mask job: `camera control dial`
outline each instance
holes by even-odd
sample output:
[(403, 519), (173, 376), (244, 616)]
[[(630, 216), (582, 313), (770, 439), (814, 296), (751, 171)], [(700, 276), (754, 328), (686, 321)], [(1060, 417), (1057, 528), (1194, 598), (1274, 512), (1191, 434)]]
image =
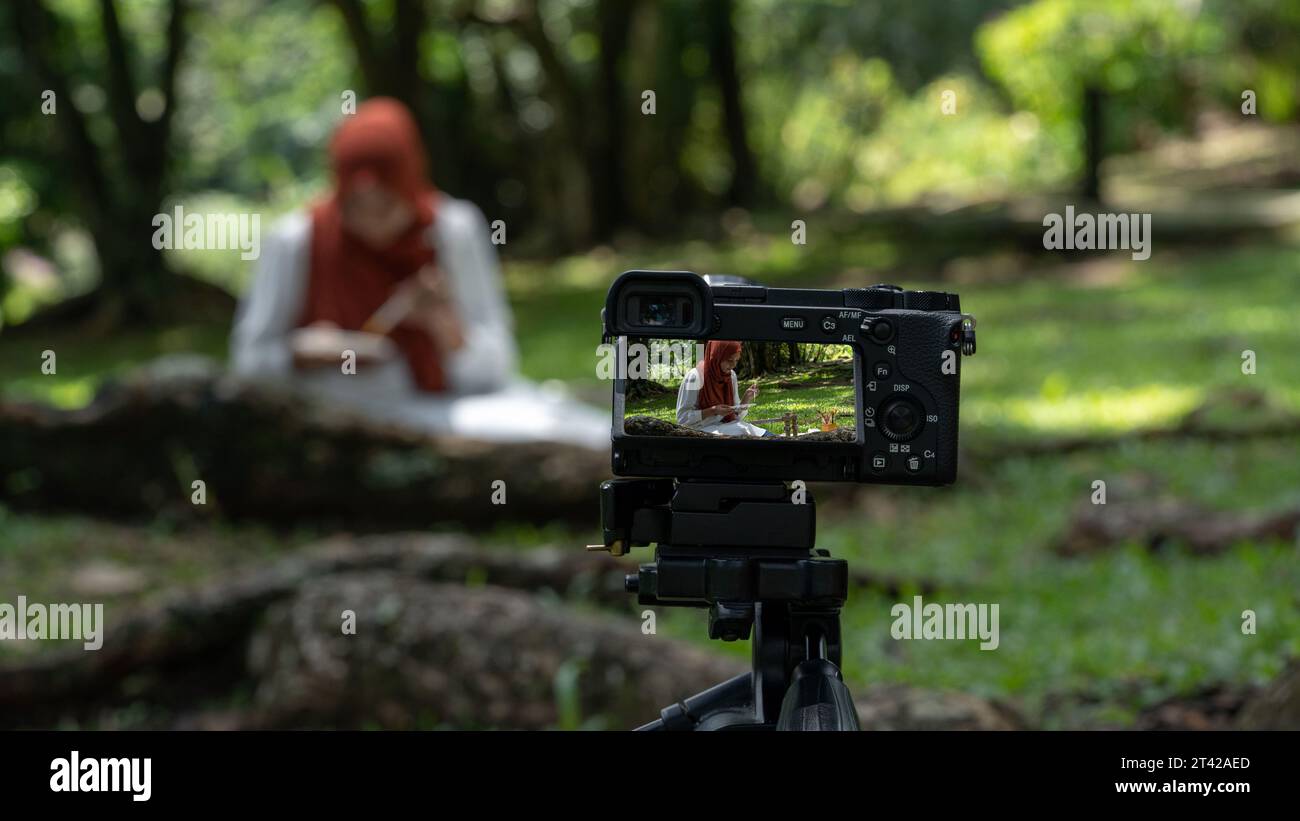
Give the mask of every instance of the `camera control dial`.
[(888, 400), (883, 404), (877, 416), (881, 432), (889, 439), (896, 442), (908, 441), (916, 437), (925, 425), (925, 415), (924, 410), (917, 401), (908, 397), (896, 397)]

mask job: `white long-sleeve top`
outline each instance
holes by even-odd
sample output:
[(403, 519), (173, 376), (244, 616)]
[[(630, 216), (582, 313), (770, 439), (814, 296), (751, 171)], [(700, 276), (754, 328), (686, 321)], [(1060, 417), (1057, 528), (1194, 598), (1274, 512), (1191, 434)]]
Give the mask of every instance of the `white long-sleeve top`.
[[(276, 380), (290, 377), (333, 394), (402, 395), (415, 391), (407, 362), (400, 357), (388, 362), (369, 364), (355, 374), (344, 375), (340, 369), (320, 368), (294, 372), (290, 336), (300, 322), (306, 296), (312, 227), (309, 213), (300, 211), (278, 222), (263, 245), (252, 284), (240, 305), (231, 337), (231, 366), (241, 376)], [(517, 368), (517, 352), (513, 337), (513, 322), (505, 299), (498, 259), (483, 215), (474, 204), (443, 195), (426, 238), (437, 251), (437, 263), (447, 275), (453, 298), (465, 331), (465, 346), (446, 355), (444, 362), (451, 394), (478, 394), (500, 389), (510, 381)]]

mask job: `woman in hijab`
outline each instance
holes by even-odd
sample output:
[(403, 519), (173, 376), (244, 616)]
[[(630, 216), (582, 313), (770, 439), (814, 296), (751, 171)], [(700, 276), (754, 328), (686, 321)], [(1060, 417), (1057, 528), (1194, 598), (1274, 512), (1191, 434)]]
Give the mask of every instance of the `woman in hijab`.
[(769, 431), (744, 421), (749, 408), (739, 406), (752, 404), (758, 393), (756, 382), (750, 385), (741, 401), (735, 369), (740, 359), (741, 342), (725, 340), (711, 340), (706, 343), (704, 356), (696, 367), (687, 372), (679, 389), (676, 413), (678, 424), (719, 435), (746, 436), (768, 436)]
[(252, 285), (240, 307), (231, 339), (233, 369), (242, 376), (280, 382), (288, 378), (315, 395), (354, 406), (372, 416), (411, 425), (433, 433), (502, 440), (567, 440), (598, 447), (609, 446), (609, 420), (593, 409), (561, 399), (518, 378), (511, 316), (504, 296), (498, 261), (483, 214), (472, 204), (438, 192), (428, 175), (419, 131), (408, 109), (395, 99), (379, 98), (365, 102), (339, 126), (328, 148), (335, 187), (323, 201), (280, 222), (264, 244)]

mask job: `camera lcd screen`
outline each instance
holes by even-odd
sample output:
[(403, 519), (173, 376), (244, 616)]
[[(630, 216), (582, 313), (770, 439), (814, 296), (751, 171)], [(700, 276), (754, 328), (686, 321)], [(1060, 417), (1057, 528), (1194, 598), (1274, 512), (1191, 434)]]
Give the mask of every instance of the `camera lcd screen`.
[(688, 340), (680, 339), (625, 339), (625, 364), (623, 432), (627, 435), (725, 438), (769, 441), (852, 442), (856, 440), (854, 353), (849, 345), (774, 341)]

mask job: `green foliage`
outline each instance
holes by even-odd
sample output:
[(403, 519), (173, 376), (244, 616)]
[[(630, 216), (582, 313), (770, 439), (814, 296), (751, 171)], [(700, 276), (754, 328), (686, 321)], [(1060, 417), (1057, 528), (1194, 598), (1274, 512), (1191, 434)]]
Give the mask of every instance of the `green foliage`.
[[(66, 408), (85, 407), (106, 379), (125, 373), (145, 362), (166, 354), (197, 353), (223, 360), (226, 354), (228, 326), (187, 324), (162, 329), (144, 328), (114, 334), (110, 339), (91, 338), (73, 329), (56, 331), (37, 336), (6, 340), (0, 347), (0, 397), (33, 399)], [(49, 349), (57, 354), (57, 374), (42, 374), (42, 351)]]
[(1081, 162), (1083, 101), (1085, 88), (1102, 93), (1107, 105), (1103, 139), (1108, 153), (1133, 147), (1145, 129), (1186, 127), (1200, 102), (1194, 92), (1194, 72), (1199, 62), (1213, 55), (1216, 61), (1223, 60), (1224, 34), (1220, 20), (1200, 11), (1199, 4), (1167, 0), (1036, 0), (983, 25), (974, 36), (986, 72), (1007, 90), (1016, 106), (1037, 116), (1052, 143), (1077, 166)]
[[(855, 155), (853, 180), (845, 189), (845, 203), (856, 212), (883, 205), (914, 202), (927, 197), (946, 197), (957, 202), (1012, 197), (1023, 192), (1051, 187), (1065, 179), (1070, 170), (1067, 156), (1031, 112), (1005, 112), (995, 94), (986, 85), (967, 75), (943, 76), (887, 109), (879, 128), (861, 141)], [(955, 107), (955, 114), (942, 114), (946, 94)]]
[[(1068, 703), (1096, 699), (1122, 708), (1117, 720), (1170, 695), (1191, 693), (1211, 682), (1260, 683), (1278, 673), (1286, 658), (1300, 654), (1300, 615), (1293, 598), (1300, 581), (1292, 543), (1241, 544), (1216, 557), (1192, 557), (1176, 546), (1155, 555), (1136, 545), (1119, 545), (1092, 558), (1063, 559), (1048, 550), (1073, 506), (1087, 502), (1092, 480), (1132, 475), (1148, 476), (1172, 492), (1219, 510), (1270, 509), (1296, 504), (1300, 470), (1295, 446), (1269, 442), (1224, 444), (1183, 442), (1155, 444), (1054, 458), (1013, 458), (984, 466), (992, 471), (949, 491), (915, 494), (886, 491), (868, 503), (869, 517), (820, 518), (819, 544), (868, 572), (939, 581), (941, 589), (924, 597), (926, 602), (978, 602), (999, 604), (1000, 647), (982, 652), (974, 641), (894, 641), (889, 636), (893, 598), (865, 591), (854, 592), (844, 613), (846, 671), (854, 688), (894, 681), (1016, 699), (1034, 717), (1046, 715), (1048, 726), (1075, 726), (1094, 719)], [(1255, 609), (1262, 626), (1256, 636), (1241, 633), (1241, 612)]]
[(351, 88), (361, 100), (365, 92), (358, 87), (338, 12), (327, 4), (303, 0), (290, 0), (272, 4), (214, 4), (204, 8), (202, 21), (195, 28), (188, 62), (180, 80), (182, 118), (178, 138), (185, 148), (176, 187), (185, 193), (218, 188), (244, 198), (299, 201), (327, 178), (323, 147), (342, 116), (342, 94)]
[[(735, 4), (734, 33), (747, 142), (757, 158), (757, 188), (770, 205), (807, 212), (829, 204), (855, 212), (937, 197), (966, 201), (1057, 188), (1076, 172), (1081, 160), (1080, 93), (1088, 85), (1106, 93), (1108, 152), (1145, 142), (1164, 129), (1185, 127), (1207, 106), (1236, 110), (1243, 88), (1256, 91), (1261, 116), (1279, 121), (1296, 117), (1300, 80), (1290, 45), (1300, 33), (1297, 5), (1275, 0), (1109, 0), (816, 2), (793, 4), (760, 0)], [(513, 4), (471, 4), (473, 17), (456, 4), (424, 3), (429, 18), (414, 66), (436, 149), (435, 176), (510, 225), (512, 243), (550, 250), (582, 239), (585, 221), (607, 219), (652, 232), (692, 231), (686, 215), (718, 209), (738, 169), (727, 135), (726, 102), (715, 77), (709, 24), (694, 3), (673, 0), (630, 14), (619, 2), (541, 3), (543, 39), (528, 33), (528, 16)], [(304, 204), (329, 182), (321, 150), (340, 117), (343, 92), (374, 93), (337, 7), (313, 0), (285, 0), (271, 5), (194, 3), (177, 89), (174, 143), (165, 198), (175, 202), (202, 198), (270, 216)], [(39, 102), (40, 87), (8, 25), (0, 33), (0, 81), (16, 91), (0, 98), (0, 251), (22, 245), (49, 254), (65, 234), (87, 228), (78, 212), (80, 170)], [(120, 163), (97, 3), (45, 0), (65, 33), (47, 56), (66, 73), (72, 96), (59, 104), (80, 111), (117, 191), (133, 185)], [(153, 93), (166, 50), (166, 2), (118, 3), (141, 100)], [(168, 263), (238, 287), (244, 275), (203, 254), (168, 255)], [(383, 57), (399, 23), (394, 2), (362, 3)], [(608, 167), (599, 159), (608, 148), (618, 169), (626, 208), (609, 210)], [(59, 295), (91, 287), (94, 264), (60, 280)], [(657, 91), (658, 113), (641, 114), (641, 92)], [(25, 293), (12, 307), (20, 318), (38, 303)], [(940, 109), (948, 91), (954, 94), (956, 113)], [(610, 74), (608, 48), (624, 55)], [(624, 44), (605, 42), (611, 31), (625, 34)]]
[(1197, 5), (1169, 0), (1038, 0), (1008, 13), (981, 28), (975, 36), (987, 72), (1006, 87), (1016, 101), (1052, 120), (1077, 116), (1081, 88), (1092, 87), (1111, 95), (1131, 95), (1156, 113), (1180, 98), (1184, 89), (1178, 75), (1185, 62), (1219, 44), (1220, 30), (1208, 16), (1197, 13)]

